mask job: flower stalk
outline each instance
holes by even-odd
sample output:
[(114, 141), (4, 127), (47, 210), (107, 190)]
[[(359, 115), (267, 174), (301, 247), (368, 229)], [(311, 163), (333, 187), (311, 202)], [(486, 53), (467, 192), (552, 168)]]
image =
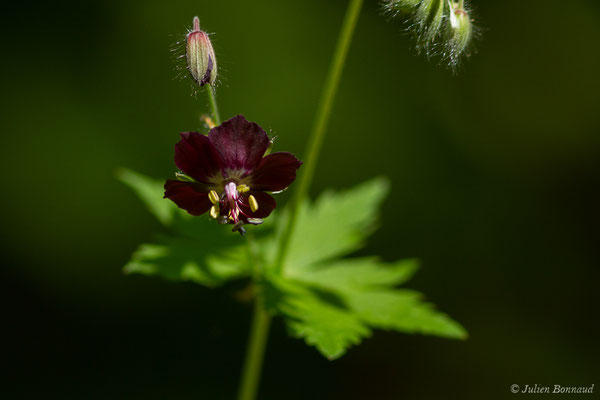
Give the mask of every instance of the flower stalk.
[(217, 126), (221, 124), (221, 121), (217, 103), (215, 90), (213, 86), (213, 85), (208, 84), (206, 88), (206, 92), (208, 96), (210, 106), (211, 110), (212, 118), (214, 122)]

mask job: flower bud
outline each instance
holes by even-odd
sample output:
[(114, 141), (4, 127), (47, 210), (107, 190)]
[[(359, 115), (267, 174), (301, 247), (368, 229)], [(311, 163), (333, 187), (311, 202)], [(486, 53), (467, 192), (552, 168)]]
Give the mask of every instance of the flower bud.
[(429, 52), (439, 34), (444, 20), (444, 11), (446, 0), (423, 0), (420, 4), (415, 17), (419, 27), (419, 43), (418, 48), (424, 48)]
[(473, 28), (469, 14), (465, 10), (462, 4), (456, 3), (450, 3), (450, 14), (449, 18), (450, 24), (448, 46), (448, 51), (451, 63), (454, 64), (458, 63), (460, 57), (465, 51), (467, 49), (472, 37)]
[(401, 14), (410, 13), (414, 11), (422, 0), (385, 0), (384, 6), (386, 10), (394, 14)]
[(472, 39), (479, 36), (477, 27), (473, 25), (469, 9), (465, 4), (466, 0), (382, 0), (385, 9), (393, 16), (404, 14), (409, 14), (409, 29), (414, 31), (417, 41), (417, 51), (425, 53), (428, 57), (439, 56), (453, 68), (457, 67), (463, 55), (468, 53)]
[(187, 68), (191, 76), (198, 85), (203, 86), (206, 84), (214, 85), (217, 75), (217, 63), (212, 45), (207, 33), (200, 30), (199, 17), (194, 17), (193, 22), (193, 30), (187, 34), (187, 40), (186, 54), (187, 62)]

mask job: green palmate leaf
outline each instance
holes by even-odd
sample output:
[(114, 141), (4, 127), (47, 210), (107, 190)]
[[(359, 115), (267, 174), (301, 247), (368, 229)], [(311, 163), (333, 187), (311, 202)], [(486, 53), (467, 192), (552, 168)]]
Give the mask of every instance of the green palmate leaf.
[(245, 247), (241, 246), (223, 249), (219, 252), (205, 243), (201, 243), (185, 238), (162, 237), (159, 244), (143, 244), (134, 252), (130, 261), (124, 268), (124, 273), (138, 273), (148, 275), (157, 275), (166, 279), (173, 280), (190, 281), (211, 287), (220, 285), (228, 280), (248, 276), (250, 269)]
[(362, 292), (357, 291), (344, 293), (343, 297), (349, 308), (357, 314), (359, 318), (375, 328), (395, 330), (407, 333), (417, 333), (441, 336), (449, 338), (460, 339), (466, 338), (467, 334), (463, 327), (446, 315), (435, 310), (433, 305), (422, 302), (420, 293), (408, 290), (395, 290), (366, 291)]
[(371, 330), (359, 319), (349, 312), (316, 299), (304, 298), (296, 298), (291, 300), (286, 311), (288, 316), (288, 328), (291, 335), (304, 339), (308, 345), (314, 346), (325, 356), (330, 359), (336, 359), (343, 355), (348, 347), (359, 344), (363, 338), (370, 336)]
[(291, 335), (305, 340), (307, 344), (314, 346), (325, 356), (330, 359), (338, 358), (345, 353), (348, 347), (358, 344), (364, 338), (369, 336), (371, 331), (366, 324), (361, 321), (351, 312), (319, 298), (319, 293), (310, 290), (310, 288), (298, 282), (272, 275), (263, 286), (267, 307), (273, 311), (285, 316), (288, 329)]
[(163, 200), (164, 188), (163, 189), (164, 181), (159, 181), (125, 168), (121, 168), (117, 170), (117, 178), (128, 186), (132, 188), (149, 210), (163, 225), (168, 226), (172, 224), (174, 216), (179, 211), (176, 205), (169, 201)]
[(163, 182), (126, 169), (122, 169), (118, 171), (119, 179), (132, 188), (153, 215), (166, 227), (171, 231), (171, 235), (164, 235), (158, 238), (158, 244), (142, 244), (133, 254), (131, 259), (124, 269), (125, 273), (136, 273), (148, 275), (156, 275), (170, 280), (189, 281), (212, 287), (220, 285), (229, 280), (248, 276), (250, 269), (246, 247), (237, 235), (232, 235), (229, 228), (217, 224), (203, 217), (192, 217), (169, 200), (163, 198)]
[(352, 189), (338, 193), (326, 192), (310, 207), (306, 201), (301, 207), (294, 231), (291, 238), (285, 270), (291, 274), (297, 273), (318, 263), (351, 253), (363, 246), (366, 238), (375, 229), (379, 207), (388, 191), (388, 181), (382, 178), (378, 178), (362, 184)]
[(359, 249), (376, 224), (379, 205), (388, 188), (384, 180), (378, 179), (344, 192), (325, 194), (312, 205), (305, 203), (298, 218), (296, 231), (292, 236), (289, 253), (283, 277), (269, 273), (265, 287), (267, 302), (273, 310), (283, 315), (291, 334), (304, 340), (330, 359), (340, 357), (351, 346), (369, 336), (373, 328), (434, 335), (445, 337), (461, 339), (466, 337), (466, 332), (462, 326), (424, 301), (418, 292), (396, 288), (411, 278), (418, 268), (417, 260), (405, 260), (392, 263), (384, 263), (375, 258), (338, 258)]
[(399, 285), (409, 280), (417, 270), (418, 266), (417, 260), (411, 259), (388, 264), (381, 263), (375, 258), (352, 258), (335, 261), (325, 265), (316, 265), (301, 271), (293, 271), (290, 273), (291, 277), (316, 286), (328, 289), (339, 291), (376, 289), (381, 286)]
[[(390, 263), (383, 263), (375, 257), (359, 258), (342, 258), (361, 248), (376, 225), (379, 207), (389, 187), (384, 179), (376, 179), (340, 193), (326, 192), (313, 205), (307, 202), (302, 205), (290, 244), (283, 275), (267, 267), (262, 282), (264, 301), (270, 310), (283, 316), (291, 334), (304, 340), (330, 359), (341, 357), (348, 349), (370, 335), (373, 329), (385, 329), (411, 333), (429, 334), (452, 338), (466, 338), (466, 332), (459, 324), (424, 301), (418, 292), (396, 288), (409, 280), (418, 268), (416, 260), (407, 260)], [(249, 253), (238, 235), (232, 235), (229, 228), (212, 223), (206, 218), (192, 218), (169, 201), (163, 199), (163, 183), (128, 170), (121, 170), (118, 177), (133, 189), (155, 217), (172, 232), (171, 236), (161, 236), (155, 244), (142, 244), (125, 267), (125, 272), (159, 276), (170, 280), (189, 281), (212, 287), (220, 285), (229, 280), (249, 276), (251, 269)], [(261, 232), (272, 233), (257, 240), (258, 257), (264, 267), (273, 265), (282, 227), (287, 223), (286, 213), (281, 213), (278, 217), (271, 217), (277, 224), (274, 235), (268, 227)]]
[[(458, 339), (466, 338), (466, 332), (462, 326), (444, 314), (435, 310), (431, 304), (423, 302), (422, 295), (414, 291), (395, 288), (409, 279), (416, 270), (416, 263), (412, 260), (389, 264), (381, 263), (372, 258), (344, 260), (327, 266), (321, 265), (303, 275), (286, 278), (287, 285), (277, 284), (278, 295), (271, 294), (272, 307), (286, 318), (288, 328), (294, 336), (305, 339), (307, 344), (315, 346), (321, 353), (330, 359), (334, 359), (344, 354), (348, 347), (358, 343), (365, 337), (369, 336), (372, 328), (400, 331), (406, 333), (419, 333)], [(273, 291), (272, 287), (266, 291)]]

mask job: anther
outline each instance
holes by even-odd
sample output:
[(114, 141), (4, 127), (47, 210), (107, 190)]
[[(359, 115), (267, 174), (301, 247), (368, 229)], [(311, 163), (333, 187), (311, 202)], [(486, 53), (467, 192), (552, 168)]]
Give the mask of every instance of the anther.
[(210, 216), (216, 220), (219, 214), (218, 208), (214, 205), (213, 205), (210, 210)]
[(218, 204), (219, 202), (219, 197), (216, 191), (215, 190), (211, 190), (209, 193), (208, 197), (212, 204)]
[(253, 195), (250, 195), (248, 199), (249, 201), (250, 207), (252, 212), (256, 212), (258, 210), (259, 206), (257, 202), (257, 201)]

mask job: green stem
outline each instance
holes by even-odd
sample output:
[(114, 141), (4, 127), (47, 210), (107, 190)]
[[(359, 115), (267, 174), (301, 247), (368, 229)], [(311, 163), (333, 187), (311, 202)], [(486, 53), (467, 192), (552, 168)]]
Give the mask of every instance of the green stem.
[(291, 238), (297, 219), (300, 205), (307, 194), (314, 175), (315, 169), (330, 116), (350, 44), (362, 6), (363, 0), (351, 0), (346, 13), (335, 52), (321, 97), (318, 109), (309, 138), (303, 170), (301, 173), (296, 191), (290, 205), (290, 219), (282, 235), (275, 266), (282, 274), (285, 261)]
[(238, 400), (255, 400), (258, 389), (266, 345), (271, 321), (271, 317), (264, 308), (262, 297), (258, 294), (255, 303), (254, 312), (244, 368), (238, 394)]
[[(271, 317), (265, 310), (262, 293), (258, 292), (256, 295), (253, 316), (245, 361), (242, 374), (238, 395), (238, 400), (251, 400), (255, 399), (258, 390), (270, 324)], [(256, 290), (260, 290), (259, 283), (263, 274), (258, 261), (253, 233), (248, 231), (246, 235), (248, 255), (248, 260), (252, 269), (252, 279), (253, 285)]]
[[(299, 180), (298, 188), (292, 201), (290, 219), (282, 236), (275, 267), (281, 271), (284, 263), (292, 232), (295, 226), (301, 200), (306, 196), (311, 183), (335, 97), (350, 44), (362, 6), (363, 0), (350, 0), (338, 41), (333, 60), (325, 84), (318, 109), (309, 139), (306, 153), (305, 168)], [(256, 299), (253, 319), (241, 384), (238, 395), (238, 400), (254, 400), (257, 394), (262, 366), (270, 325), (271, 317), (264, 308), (264, 301), (262, 296), (259, 292)], [(260, 277), (260, 271), (254, 269), (253, 278), (255, 285)], [(214, 102), (214, 93), (211, 98), (211, 103)], [(216, 115), (216, 103), (214, 103), (214, 110)], [(252, 244), (249, 240), (248, 244), (252, 249)]]
[(217, 126), (221, 124), (221, 121), (217, 104), (215, 91), (212, 85), (208, 84), (207, 86), (206, 84), (206, 91), (208, 95), (212, 115), (214, 122)]

